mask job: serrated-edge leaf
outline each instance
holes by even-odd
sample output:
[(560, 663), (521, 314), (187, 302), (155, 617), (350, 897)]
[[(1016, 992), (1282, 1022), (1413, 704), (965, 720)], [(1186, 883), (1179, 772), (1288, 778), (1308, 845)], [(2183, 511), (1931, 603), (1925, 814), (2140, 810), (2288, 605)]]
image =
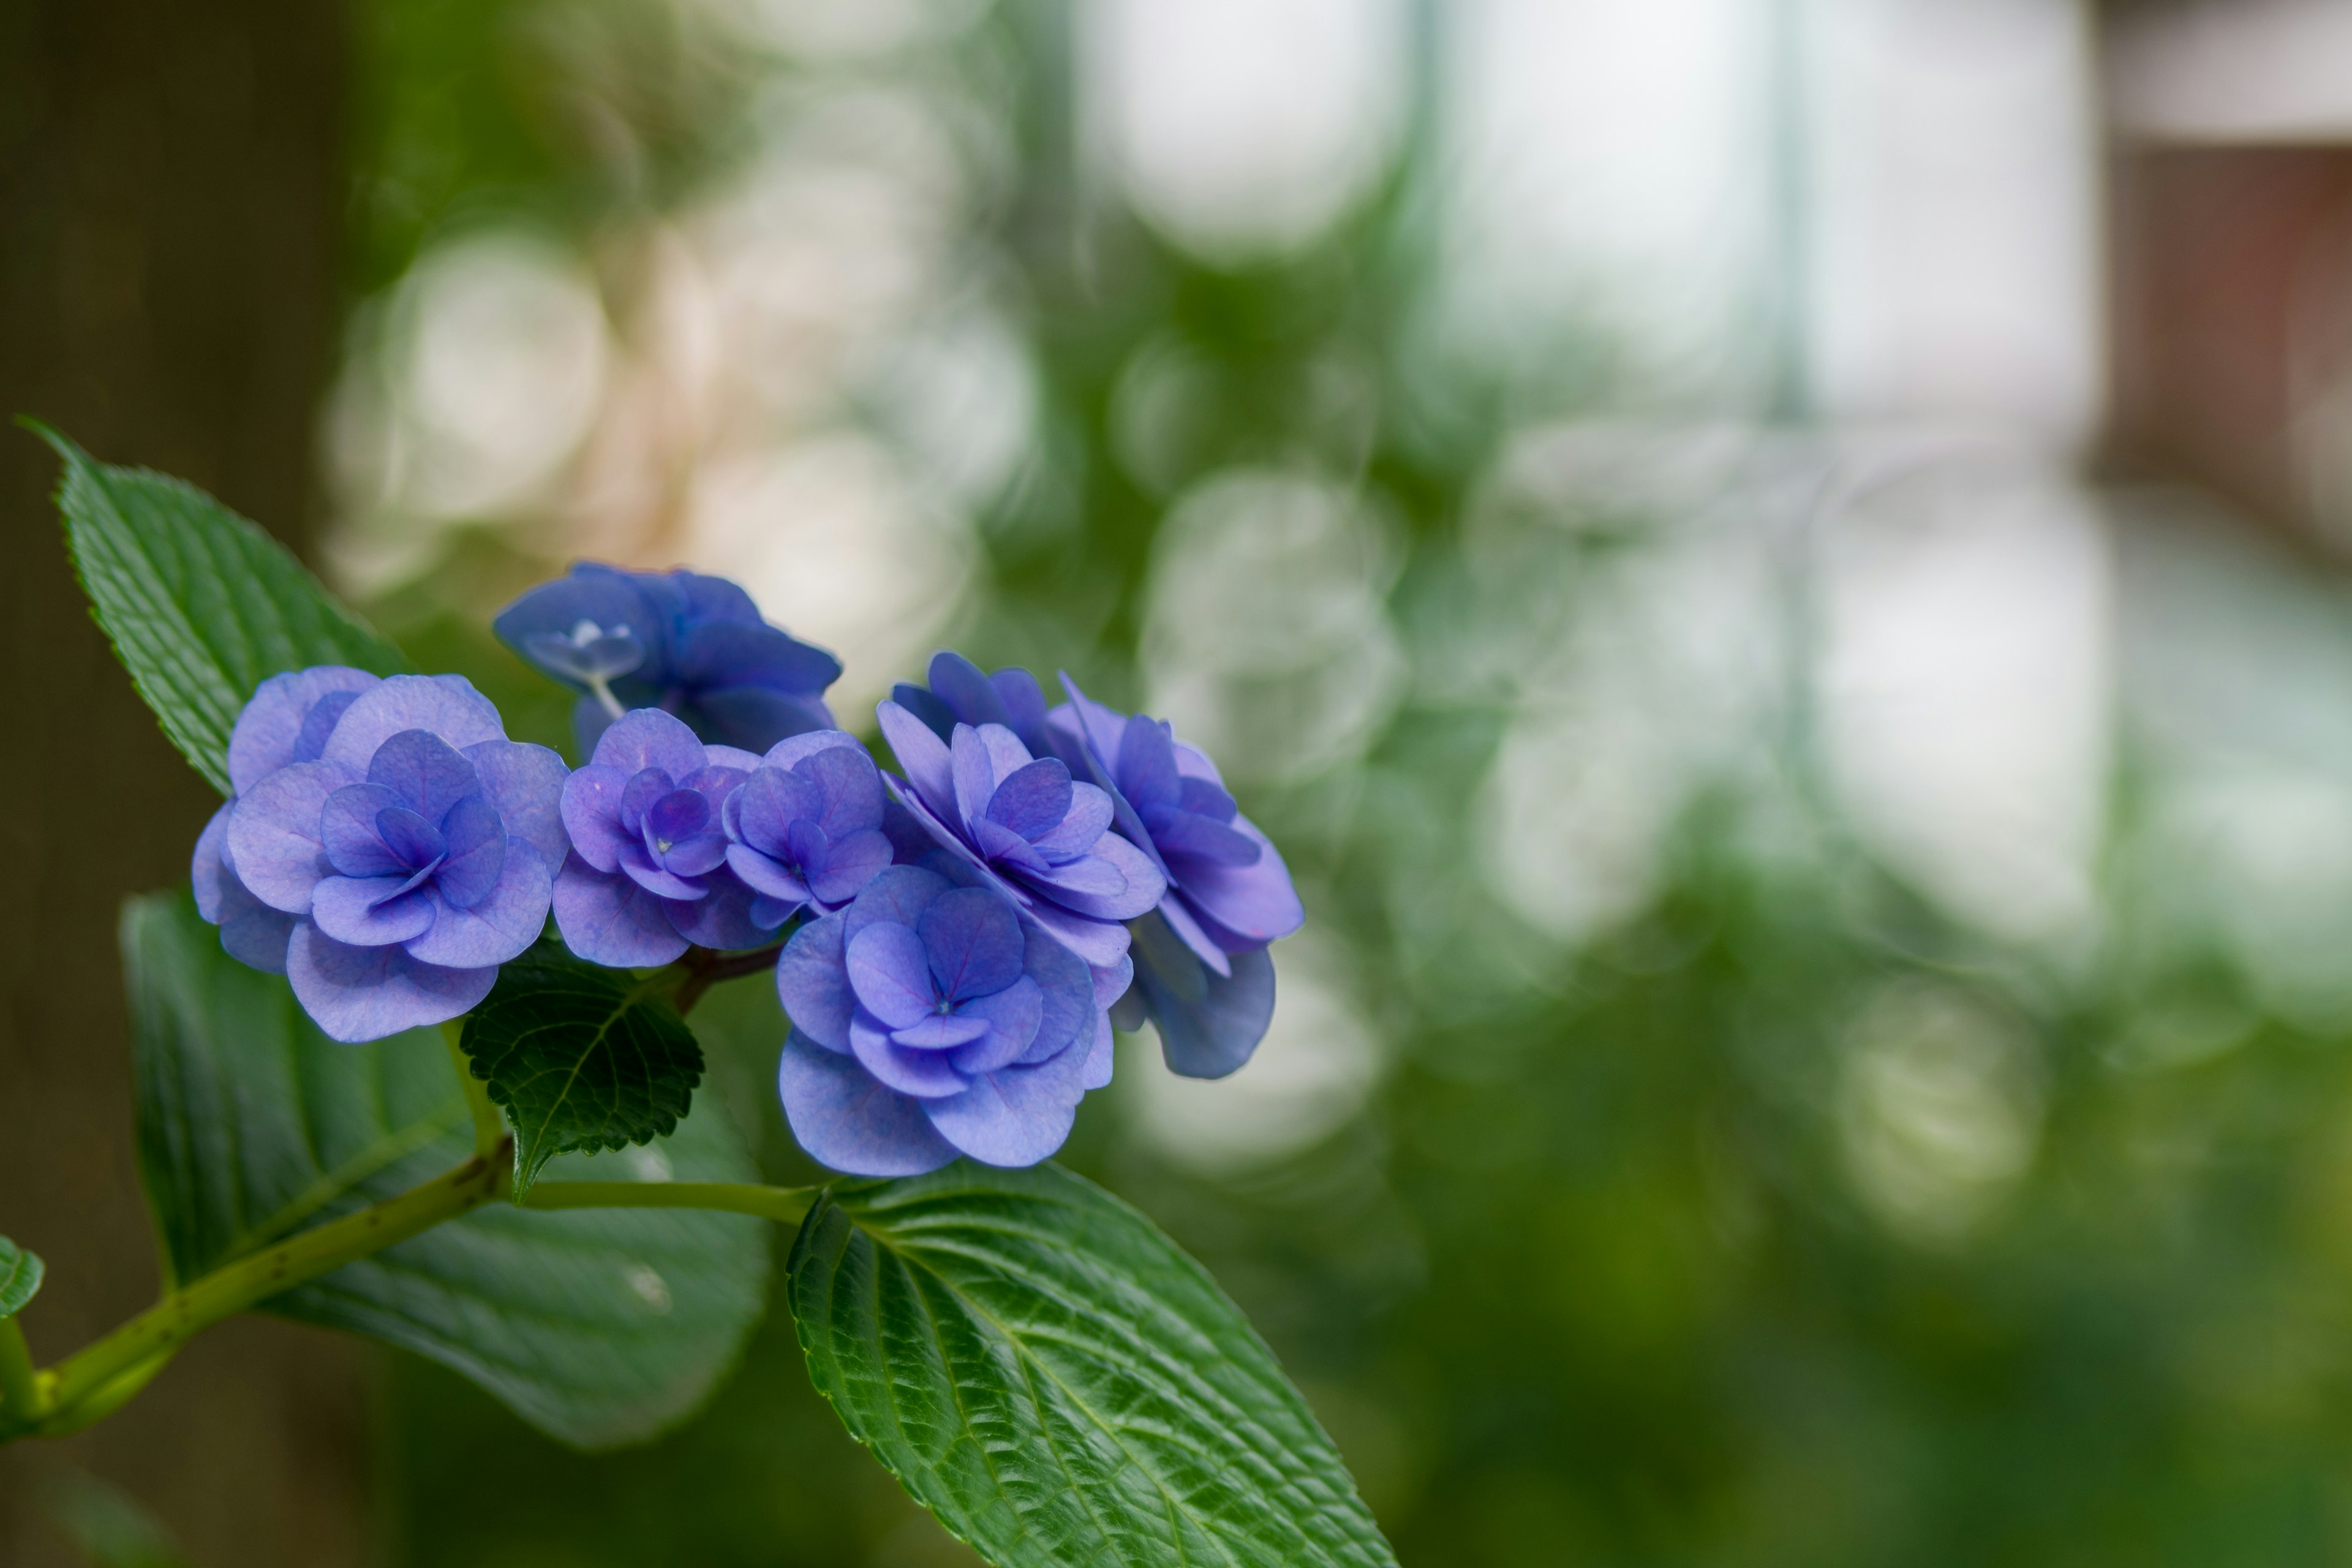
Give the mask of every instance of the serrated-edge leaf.
[(667, 1135), (688, 1111), (705, 1065), (699, 1044), (668, 1000), (668, 977), (640, 979), (583, 962), (559, 948), (541, 947), (505, 965), (491, 993), (466, 1021), (460, 1047), (515, 1132), (515, 1192), (520, 1197), (555, 1154), (619, 1150)]
[(1330, 1442), (1265, 1345), (1211, 1278), (1138, 1211), (1056, 1166), (1003, 1172), (964, 1163), (927, 1177), (833, 1188), (805, 1220), (788, 1265), (795, 1323), (814, 1382), (849, 1429), (950, 1532), (1002, 1568), (1222, 1563), (1234, 1568), (1393, 1568), (1394, 1560)]
[(7, 1237), (0, 1237), (0, 1320), (12, 1317), (22, 1310), (39, 1291), (45, 1274), (45, 1264), (37, 1255), (18, 1247)]
[(99, 624), (168, 737), (216, 788), (230, 793), (226, 751), (236, 717), (262, 679), (278, 673), (320, 664), (345, 664), (388, 675), (411, 668), (400, 650), (335, 598), (295, 557), (260, 528), (186, 482), (151, 471), (99, 463), (58, 430), (27, 419), (25, 424), (58, 451), (65, 466), (54, 498), (65, 521), (70, 555)]

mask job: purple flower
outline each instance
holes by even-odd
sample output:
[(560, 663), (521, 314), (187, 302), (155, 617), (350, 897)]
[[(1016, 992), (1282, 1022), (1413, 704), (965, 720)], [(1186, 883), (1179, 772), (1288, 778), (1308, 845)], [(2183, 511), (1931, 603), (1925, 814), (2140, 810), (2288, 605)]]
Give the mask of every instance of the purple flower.
[(730, 798), (761, 765), (761, 758), (729, 746), (704, 744), (683, 721), (657, 709), (639, 709), (614, 722), (597, 742), (592, 762), (564, 780), (561, 815), (572, 846), (554, 887), (553, 909), (563, 940), (576, 955), (614, 968), (667, 964), (694, 945), (722, 949), (755, 947), (773, 930), (754, 919), (755, 892), (729, 867), (730, 841), (723, 816)]
[(1170, 724), (1143, 715), (1125, 716), (1090, 700), (1065, 675), (1071, 700), (1048, 715), (1057, 749), (1078, 762), (1112, 798), (1118, 831), (1148, 854), (1166, 877), (1167, 897), (1134, 927), (1137, 988), (1144, 1011), (1157, 1025), (1171, 1068), (1190, 1077), (1222, 1078), (1249, 1059), (1270, 1023), (1276, 986), (1266, 944), (1298, 929), (1305, 915), (1286, 866), (1267, 837), (1241, 814), (1207, 754), (1174, 739)]
[(657, 708), (677, 716), (706, 741), (759, 753), (786, 737), (834, 727), (822, 693), (841, 673), (836, 658), (765, 623), (748, 594), (730, 581), (688, 572), (646, 573), (582, 563), (564, 578), (532, 588), (498, 616), (493, 629), (510, 648), (542, 671), (583, 693), (573, 712), (582, 752), (593, 752), (606, 727), (630, 708)]
[(999, 724), (1012, 731), (1035, 757), (1059, 753), (1047, 722), (1047, 707), (1038, 682), (1028, 670), (1013, 666), (987, 675), (970, 660), (950, 650), (934, 654), (927, 671), (928, 687), (899, 683), (893, 688), (892, 699), (917, 717), (945, 743), (951, 743), (954, 725)]
[(1165, 878), (1148, 855), (1110, 831), (1114, 804), (1103, 789), (1072, 778), (1069, 766), (1057, 757), (1037, 757), (1006, 724), (956, 722), (946, 742), (903, 705), (887, 700), (877, 708), (880, 725), (908, 778), (904, 785), (893, 781), (893, 794), (942, 851), (963, 863), (1094, 968), (1111, 997), (1124, 990), (1129, 934), (1122, 924), (1155, 907), (1165, 889)]
[(721, 814), (728, 837), (727, 864), (755, 895), (751, 911), (753, 923), (772, 931), (806, 906), (827, 914), (847, 904), (892, 860), (892, 845), (882, 830), (887, 802), (877, 768), (855, 738), (839, 731), (823, 731), (780, 741), (741, 786), (725, 799)]
[(318, 667), (266, 680), (237, 720), (228, 755), (236, 796), (205, 828), (192, 868), (201, 912), (222, 926), (224, 947), (255, 967), (287, 973), (298, 1000), (331, 1038), (361, 1042), (463, 1015), (488, 994), (499, 964), (526, 950), (542, 931), (564, 837), (556, 805), (565, 768), (552, 751), (507, 740), (497, 710), (459, 676), (378, 678), (341, 667)]
[(813, 921), (794, 934), (777, 965), (778, 990), (793, 1025), (782, 1056), (779, 1089), (793, 1135), (814, 1157), (838, 1170), (862, 1175), (906, 1175), (934, 1170), (962, 1154), (999, 1166), (1034, 1165), (1062, 1146), (1084, 1093), (1110, 1080), (1110, 1031), (1085, 963), (1021, 913), (1003, 892), (975, 877), (963, 887), (929, 869), (902, 865), (884, 870), (845, 909)]

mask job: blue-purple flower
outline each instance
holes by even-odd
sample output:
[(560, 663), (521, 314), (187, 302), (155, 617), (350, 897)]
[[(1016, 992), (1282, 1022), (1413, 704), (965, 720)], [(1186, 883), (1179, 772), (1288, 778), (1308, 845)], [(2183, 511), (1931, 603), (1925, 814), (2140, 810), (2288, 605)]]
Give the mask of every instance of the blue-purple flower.
[(1076, 779), (1060, 758), (1036, 756), (1006, 724), (956, 722), (946, 741), (899, 702), (886, 700), (877, 708), (879, 723), (907, 777), (892, 793), (941, 850), (965, 864), (1098, 972), (1113, 997), (1124, 989), (1128, 932), (1122, 923), (1153, 909), (1165, 890), (1165, 878), (1148, 855), (1110, 831), (1114, 807), (1107, 792)]
[(851, 901), (893, 858), (892, 844), (882, 830), (887, 803), (878, 770), (857, 740), (839, 731), (821, 731), (778, 742), (741, 786), (727, 797), (721, 814), (728, 836), (727, 864), (755, 894), (751, 912), (753, 923), (772, 931), (806, 907), (827, 914)]
[(627, 710), (654, 707), (675, 715), (705, 741), (760, 754), (783, 738), (834, 726), (822, 693), (842, 672), (835, 658), (767, 624), (748, 595), (731, 581), (685, 571), (648, 574), (583, 562), (565, 577), (532, 589), (496, 616), (494, 630), (509, 647), (544, 672), (583, 693), (573, 713), (583, 754), (593, 752), (605, 728)]
[(459, 676), (379, 678), (341, 667), (318, 667), (266, 680), (238, 719), (228, 752), (235, 797), (205, 830), (192, 868), (201, 910), (223, 928), (224, 947), (255, 967), (287, 973), (299, 1002), (331, 1037), (357, 1043), (461, 1016), (488, 994), (499, 964), (526, 950), (541, 933), (564, 838), (556, 805), (566, 769), (552, 751), (507, 740), (497, 709)]
[(1142, 715), (1124, 716), (1089, 699), (1065, 675), (1071, 701), (1052, 710), (1048, 721), (1058, 751), (1075, 759), (1112, 798), (1118, 832), (1150, 855), (1167, 879), (1167, 897), (1132, 928), (1138, 999), (1157, 1027), (1171, 1068), (1189, 1077), (1222, 1078), (1253, 1055), (1271, 1019), (1276, 988), (1267, 944), (1301, 926), (1305, 914), (1284, 862), (1268, 837), (1242, 814), (1207, 754), (1176, 739), (1169, 723)]
[(598, 740), (591, 763), (564, 780), (560, 808), (572, 849), (555, 882), (552, 906), (564, 942), (576, 955), (614, 968), (667, 964), (694, 945), (719, 949), (756, 947), (773, 929), (754, 920), (755, 891), (730, 869), (724, 812), (730, 797), (762, 764), (760, 757), (725, 745), (707, 745), (681, 721), (657, 709), (639, 709), (614, 722)]
[(1062, 1146), (1084, 1093), (1110, 1080), (1110, 1031), (1085, 963), (1019, 911), (997, 887), (973, 874), (965, 886), (919, 866), (896, 866), (881, 872), (847, 907), (804, 925), (789, 942), (776, 969), (779, 994), (793, 1026), (783, 1050), (779, 1083), (787, 1119), (801, 1146), (828, 1166), (859, 1175), (906, 1175), (933, 1170), (963, 1154), (1001, 1167), (1034, 1164)]

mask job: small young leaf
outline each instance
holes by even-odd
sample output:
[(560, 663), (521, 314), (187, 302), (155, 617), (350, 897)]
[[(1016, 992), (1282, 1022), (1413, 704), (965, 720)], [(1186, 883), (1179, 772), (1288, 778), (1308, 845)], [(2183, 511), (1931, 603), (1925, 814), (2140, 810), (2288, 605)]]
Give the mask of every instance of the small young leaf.
[(38, 1256), (19, 1247), (5, 1237), (0, 1237), (0, 1319), (14, 1317), (38, 1293), (45, 1273), (45, 1265)]
[[(422, 1029), (362, 1047), (334, 1043), (307, 1020), (283, 978), (257, 973), (229, 958), (184, 893), (131, 900), (121, 931), (131, 1000), (140, 1164), (173, 1283), (184, 1282), (236, 1257), (397, 1194), (468, 1160), (473, 1151), (466, 1099), (438, 1030)], [(375, 1338), (426, 1356), (475, 1380), (553, 1436), (589, 1448), (642, 1441), (691, 1415), (730, 1366), (764, 1309), (770, 1255), (766, 1222), (740, 1215), (670, 1210), (536, 1212), (493, 1204), (265, 1302), (262, 1310)], [(561, 1156), (548, 1173), (578, 1180), (751, 1182), (758, 1176), (722, 1108), (714, 1105), (653, 1146), (619, 1154)]]
[(635, 980), (627, 973), (586, 963), (551, 942), (505, 964), (491, 993), (465, 1023), (462, 1047), (515, 1132), (515, 1192), (525, 1192), (548, 1160), (559, 1152), (615, 1151), (667, 1134), (688, 1110), (705, 1064), (698, 1042), (668, 999), (666, 980)]
[(1244, 1318), (1202, 1270), (1141, 1215), (1080, 1178), (1051, 1166), (1007, 1172), (964, 1162), (926, 1177), (836, 1185), (808, 1215), (791, 1255), (789, 1289), (798, 1332), (815, 1382), (848, 1427), (948, 1529), (1000, 1568), (1217, 1564), (1223, 1568), (1393, 1567), (1394, 1561), (1332, 1445)]
[(271, 675), (320, 664), (350, 665), (385, 675), (410, 668), (399, 650), (335, 599), (292, 555), (257, 527), (191, 486), (163, 475), (98, 463), (63, 435), (37, 424), (31, 426), (58, 451), (66, 463), (57, 496), (75, 563), (97, 619), (169, 738), (217, 789), (230, 792), (226, 749), (236, 717), (261, 681)]

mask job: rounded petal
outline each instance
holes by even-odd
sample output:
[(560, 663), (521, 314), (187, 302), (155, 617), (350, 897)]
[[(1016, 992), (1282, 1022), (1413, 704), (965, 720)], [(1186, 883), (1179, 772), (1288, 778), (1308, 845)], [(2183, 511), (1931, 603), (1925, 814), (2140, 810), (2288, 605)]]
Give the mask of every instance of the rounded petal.
[(899, 1044), (869, 1016), (862, 1013), (854, 1017), (849, 1034), (855, 1059), (886, 1087), (925, 1100), (963, 1094), (970, 1081), (953, 1068), (945, 1051)]
[(956, 1049), (951, 1059), (958, 1071), (970, 1075), (993, 1071), (1018, 1062), (1034, 1043), (1045, 1017), (1045, 999), (1042, 988), (1031, 978), (1024, 974), (1004, 989), (961, 1005), (954, 1021), (973, 1020), (985, 1026), (984, 1032)]
[(1233, 955), (1230, 977), (1213, 973), (1154, 915), (1135, 922), (1136, 985), (1148, 1014), (1160, 1033), (1168, 1067), (1181, 1076), (1204, 1079), (1224, 1078), (1248, 1061), (1268, 1029), (1276, 996), (1272, 958), (1263, 948)]
[(562, 812), (562, 791), (570, 772), (559, 754), (541, 745), (501, 740), (481, 742), (466, 749), (465, 755), (480, 778), (483, 794), (497, 809), (509, 835), (529, 841), (549, 867), (560, 865), (570, 845)]
[(305, 722), (319, 701), (333, 693), (359, 693), (379, 683), (381, 677), (351, 667), (320, 666), (274, 676), (261, 682), (236, 719), (227, 748), (227, 765), (233, 787), (241, 794), (271, 772), (297, 762), (315, 760), (317, 752), (307, 757), (298, 754)]
[(878, 770), (862, 749), (829, 747), (794, 765), (793, 772), (811, 781), (820, 791), (822, 805), (817, 822), (830, 837), (842, 837), (856, 832), (878, 829), (883, 818), (885, 798)]
[(1298, 930), (1306, 915), (1284, 860), (1268, 838), (1244, 817), (1236, 816), (1232, 826), (1256, 841), (1262, 853), (1253, 865), (1223, 866), (1202, 863), (1188, 864), (1179, 879), (1178, 892), (1212, 937), (1230, 952), (1265, 944)]
[(849, 983), (859, 1002), (890, 1028), (906, 1027), (930, 1015), (938, 1005), (922, 941), (916, 931), (898, 923), (878, 921), (849, 934), (845, 948), (845, 968)]
[[(1025, 878), (1024, 881), (1040, 898), (1097, 921), (1121, 921), (1135, 919), (1160, 903), (1168, 886), (1153, 860), (1123, 837), (1107, 834), (1098, 839), (1088, 859), (1117, 873), (1117, 887), (1095, 868), (1075, 861), (1043, 875)], [(1086, 879), (1074, 886), (1082, 871)]]
[(337, 790), (358, 781), (355, 773), (328, 761), (293, 764), (265, 776), (235, 801), (226, 826), (226, 847), (240, 881), (263, 902), (294, 915), (309, 912), (312, 889), (321, 878), (332, 874), (319, 831), (327, 799)]
[(642, 844), (633, 840), (623, 844), (618, 858), (621, 873), (646, 891), (656, 897), (677, 902), (691, 902), (707, 896), (708, 887), (699, 880), (691, 881), (679, 877), (655, 862)]
[(677, 931), (662, 900), (640, 889), (625, 876), (598, 871), (574, 853), (558, 873), (551, 892), (551, 908), (565, 944), (578, 957), (610, 967), (650, 967), (670, 963), (684, 953), (689, 944)]
[(702, 880), (705, 896), (689, 902), (666, 901), (671, 925), (694, 944), (718, 950), (739, 950), (757, 947), (772, 941), (773, 928), (754, 919), (752, 907), (759, 896), (730, 873), (720, 868)]
[(559, 796), (559, 810), (570, 848), (600, 872), (617, 871), (621, 849), (637, 840), (622, 824), (622, 805), (632, 776), (616, 768), (592, 764), (571, 773), (563, 781)]
[(824, 729), (799, 733), (779, 741), (765, 752), (761, 760), (769, 765), (789, 769), (819, 752), (844, 748), (864, 754), (864, 748), (856, 736), (836, 729)]
[(1082, 782), (1073, 785), (1071, 802), (1062, 819), (1051, 829), (1034, 838), (1036, 851), (1051, 859), (1065, 859), (1091, 851), (1114, 821), (1114, 802), (1109, 794), (1095, 785)]
[(550, 909), (553, 879), (549, 867), (527, 839), (509, 841), (498, 881), (479, 901), (460, 909), (445, 900), (431, 930), (405, 943), (410, 955), (426, 963), (457, 967), (501, 964), (528, 950), (542, 934)]
[(780, 1000), (793, 1026), (829, 1050), (847, 1051), (850, 1022), (856, 1004), (845, 973), (844, 921), (838, 914), (810, 921), (793, 935), (777, 962), (776, 977)]
[(190, 876), (199, 915), (208, 922), (217, 925), (222, 921), (226, 883), (230, 879), (222, 857), (227, 821), (235, 804), (234, 800), (223, 804), (208, 820), (198, 839), (192, 857)]
[(427, 731), (414, 728), (393, 734), (377, 750), (367, 763), (369, 783), (392, 789), (404, 804), (436, 825), (461, 799), (481, 794), (481, 782), (472, 764), (462, 753)]
[(1024, 912), (1087, 965), (1098, 967), (1115, 964), (1127, 954), (1129, 942), (1129, 930), (1124, 924), (1090, 918), (1039, 900)]
[(811, 890), (775, 859), (744, 844), (738, 843), (728, 847), (725, 860), (730, 868), (750, 889), (772, 898), (794, 903), (806, 902)]
[(320, 819), (320, 838), (331, 868), (343, 876), (363, 878), (406, 874), (409, 868), (385, 840), (378, 823), (386, 812), (405, 809), (397, 793), (383, 785), (362, 784), (340, 788), (326, 799)]
[[(1156, 912), (1192, 952), (1218, 975), (1231, 975), (1231, 958), (1228, 950), (1213, 938), (1192, 911), (1180, 889), (1171, 889), (1171, 897), (1163, 899)], [(1248, 944), (1236, 944), (1235, 952)]]
[(893, 849), (887, 837), (877, 829), (866, 829), (854, 832), (832, 843), (823, 868), (813, 876), (811, 889), (820, 902), (835, 907), (856, 896), (890, 864)]
[(706, 740), (752, 753), (763, 752), (781, 741), (801, 733), (831, 729), (835, 721), (826, 704), (813, 695), (796, 695), (764, 686), (748, 685), (699, 689), (680, 711)]
[(491, 624), (494, 634), (514, 652), (555, 679), (577, 686), (573, 671), (546, 662), (533, 647), (538, 638), (568, 639), (583, 620), (610, 634), (625, 630), (651, 648), (652, 619), (647, 605), (625, 573), (582, 564), (565, 577), (531, 589), (501, 611)]
[(219, 928), (223, 950), (248, 966), (269, 973), (285, 973), (288, 944), (297, 918), (262, 903), (238, 880), (225, 856), (226, 821), (233, 802), (217, 810), (200, 837), (192, 863), (192, 879), (200, 915)]
[(912, 866), (887, 868), (844, 911), (845, 937), (853, 937), (869, 924), (881, 921), (913, 928), (929, 903), (949, 890), (951, 885), (945, 878), (930, 870)]
[(1051, 1156), (1065, 1143), (1074, 1121), (1076, 1106), (1084, 1094), (1085, 1056), (1071, 1050), (1041, 1066), (1010, 1068), (977, 1078), (962, 1094), (924, 1102), (921, 1108), (941, 1137), (966, 1154), (985, 1163), (1004, 1167), (1031, 1166)]
[(1025, 944), (1018, 912), (1009, 901), (983, 888), (965, 888), (945, 892), (921, 912), (916, 927), (939, 995), (959, 1002), (1002, 991), (1022, 975)]
[(458, 751), (486, 741), (505, 739), (497, 708), (459, 676), (393, 676), (361, 693), (345, 712), (327, 742), (321, 758), (358, 772), (365, 771), (379, 749), (396, 733), (421, 729)]
[(801, 1147), (821, 1163), (853, 1175), (885, 1177), (921, 1174), (953, 1162), (957, 1151), (938, 1134), (915, 1100), (882, 1087), (855, 1058), (824, 1049), (794, 1031), (786, 1040), (779, 1072), (779, 1090), (788, 1124)]
[(315, 888), (310, 916), (320, 931), (338, 942), (370, 947), (405, 942), (432, 930), (441, 900), (428, 889), (409, 887), (409, 879), (399, 876), (363, 878), (332, 876), (323, 879)]
[(1112, 1081), (1115, 1060), (1112, 1026), (1108, 1015), (1100, 1015), (1096, 1034), (1087, 1054), (1082, 1079), (1082, 1088), (1088, 1091), (1107, 1087)]
[(647, 768), (658, 768), (674, 779), (683, 778), (706, 765), (704, 743), (684, 721), (657, 709), (635, 709), (612, 723), (597, 741), (593, 761), (596, 767), (614, 769), (630, 777)]
[(498, 975), (496, 968), (454, 969), (421, 963), (399, 946), (355, 947), (334, 942), (308, 921), (298, 923), (289, 943), (287, 972), (297, 999), (323, 1032), (339, 1042), (360, 1043), (462, 1016), (487, 997)]
[(1042, 1007), (1038, 1027), (1019, 1059), (1030, 1063), (1044, 1061), (1069, 1047), (1091, 1025), (1092, 1018), (1100, 1008), (1094, 970), (1034, 922), (1025, 927), (1024, 974), (1039, 987)]
[(496, 808), (483, 796), (476, 794), (458, 802), (445, 817), (442, 826), (446, 840), (446, 857), (434, 875), (435, 887), (446, 904), (456, 910), (470, 909), (490, 897), (500, 884), (511, 846), (520, 845), (536, 858), (537, 852), (520, 840), (510, 840)]

